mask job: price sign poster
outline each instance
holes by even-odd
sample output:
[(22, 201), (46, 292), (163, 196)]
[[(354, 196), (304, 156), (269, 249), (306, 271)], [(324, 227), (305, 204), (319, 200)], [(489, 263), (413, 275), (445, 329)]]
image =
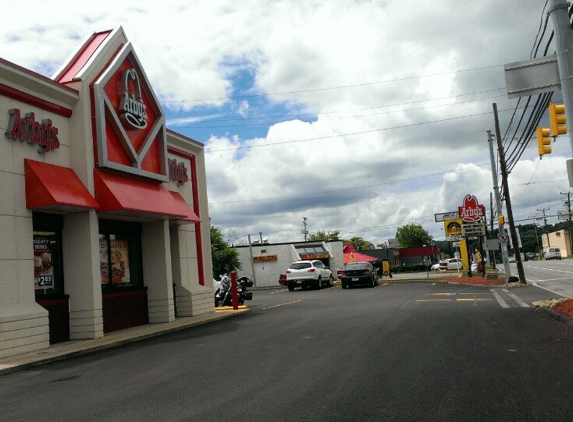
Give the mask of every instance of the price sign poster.
[(35, 289), (40, 289), (53, 288), (54, 284), (54, 278), (52, 260), (52, 255), (50, 237), (44, 236), (34, 235), (33, 239), (34, 249), (34, 271)]
[(110, 240), (110, 248), (108, 251), (108, 245), (105, 239), (100, 239), (100, 267), (102, 284), (109, 284), (111, 280), (111, 284), (124, 284), (130, 282), (129, 267), (129, 252), (128, 241), (124, 240)]

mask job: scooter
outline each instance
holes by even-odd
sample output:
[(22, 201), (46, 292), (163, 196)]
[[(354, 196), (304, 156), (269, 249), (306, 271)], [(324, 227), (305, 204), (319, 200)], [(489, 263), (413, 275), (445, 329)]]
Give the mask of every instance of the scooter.
[[(220, 275), (220, 287), (216, 290), (214, 295), (215, 303), (215, 307), (229, 306), (233, 306), (231, 283), (231, 278), (226, 275)], [(246, 287), (252, 287), (254, 284), (250, 278), (246, 276), (242, 276), (237, 281), (237, 296), (239, 305), (243, 305), (245, 300), (252, 300), (252, 292), (248, 291)]]

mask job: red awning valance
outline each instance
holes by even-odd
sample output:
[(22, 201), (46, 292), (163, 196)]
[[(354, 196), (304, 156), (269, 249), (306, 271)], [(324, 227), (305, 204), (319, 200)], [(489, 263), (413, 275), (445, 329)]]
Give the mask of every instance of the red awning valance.
[(186, 216), (178, 221), (182, 224), (200, 222), (200, 219), (181, 195), (177, 192), (169, 191), (175, 200), (178, 205), (177, 211), (182, 213), (186, 213)]
[(142, 218), (178, 220), (185, 219), (194, 214), (188, 204), (181, 197), (182, 203), (175, 198), (170, 191), (161, 184), (123, 176), (94, 169), (94, 182), (95, 198), (100, 205), (99, 212)]
[(25, 181), (26, 203), (27, 208), (37, 210), (65, 212), (79, 212), (98, 208), (98, 204), (73, 170), (65, 167), (49, 164), (28, 159), (24, 160)]

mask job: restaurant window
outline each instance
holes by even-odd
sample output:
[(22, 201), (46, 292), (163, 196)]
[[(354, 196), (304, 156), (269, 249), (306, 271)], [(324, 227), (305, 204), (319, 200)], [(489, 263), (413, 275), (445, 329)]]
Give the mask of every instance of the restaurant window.
[(104, 292), (112, 292), (126, 289), (143, 287), (141, 248), (141, 224), (121, 221), (105, 220), (100, 220), (99, 225), (100, 229), (99, 240), (100, 262), (100, 271), (102, 287)]
[(35, 212), (33, 214), (33, 254), (34, 276), (34, 288), (37, 299), (47, 298), (64, 295), (64, 291), (62, 249), (62, 237), (63, 217), (58, 215)]

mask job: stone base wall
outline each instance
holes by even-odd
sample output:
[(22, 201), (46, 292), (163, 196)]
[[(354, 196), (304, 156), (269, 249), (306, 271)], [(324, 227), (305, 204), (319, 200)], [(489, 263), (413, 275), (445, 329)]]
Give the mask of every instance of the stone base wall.
[(0, 358), (44, 349), (49, 347), (49, 328), (48, 311), (35, 304), (29, 305), (2, 305), (0, 312)]

